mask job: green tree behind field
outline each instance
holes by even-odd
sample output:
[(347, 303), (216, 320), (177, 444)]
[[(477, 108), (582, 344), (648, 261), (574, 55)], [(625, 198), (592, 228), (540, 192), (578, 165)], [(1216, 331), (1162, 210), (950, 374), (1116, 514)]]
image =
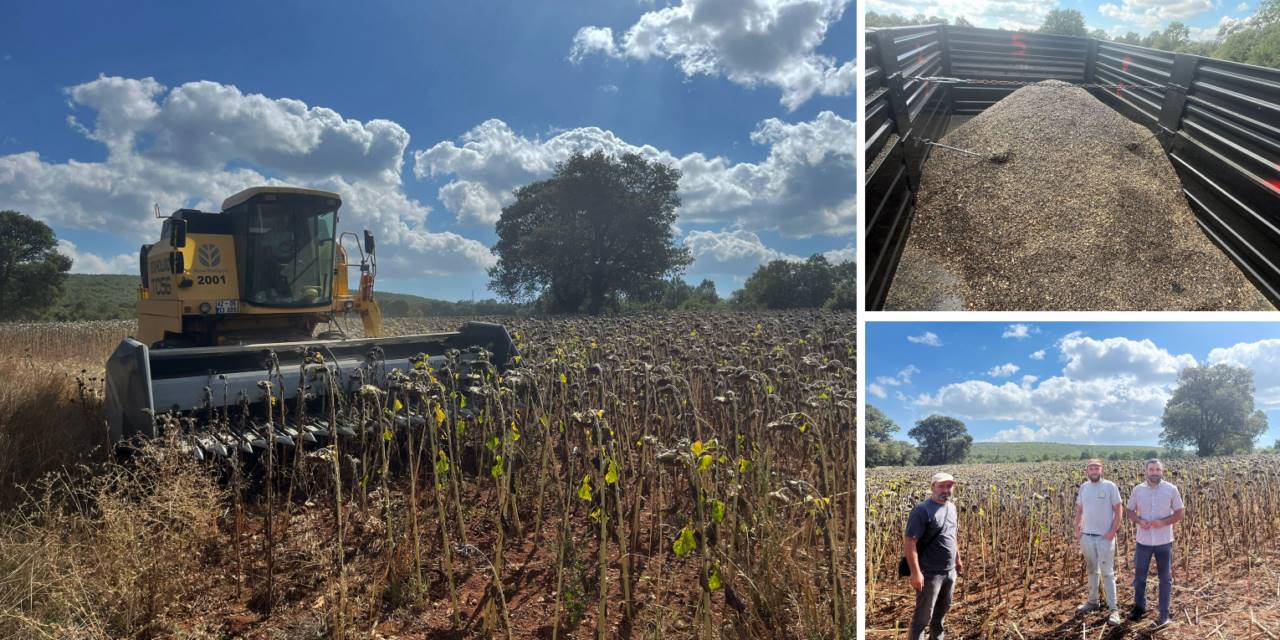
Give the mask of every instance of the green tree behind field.
[(876, 406), (867, 404), (865, 422), (866, 445), (865, 454), (865, 463), (866, 467), (887, 466), (908, 466), (916, 463), (918, 454), (914, 447), (907, 442), (893, 439), (893, 434), (899, 430), (899, 426)]
[(589, 155), (578, 153), (557, 165), (554, 176), (516, 189), (514, 202), (504, 208), (495, 228), (499, 239), (493, 248), (500, 261), (489, 271), (491, 289), (514, 301), (542, 300), (547, 311), (558, 313), (586, 312), (597, 315), (621, 297), (644, 290), (658, 280), (679, 275), (693, 261), (689, 250), (675, 243), (673, 226), (680, 200), (677, 190), (679, 169), (629, 153), (616, 158), (597, 151)]
[(833, 264), (822, 254), (814, 254), (803, 262), (788, 260), (774, 260), (758, 268), (747, 280), (742, 289), (734, 293), (733, 300), (735, 304), (748, 307), (774, 309), (813, 308), (824, 307), (837, 310), (853, 310), (856, 304), (856, 267), (852, 261)]
[(57, 252), (57, 241), (53, 231), (48, 225), (16, 211), (0, 211), (0, 321), (35, 318), (51, 305), (59, 295), (72, 263), (71, 259)]
[(1227, 455), (1251, 452), (1256, 439), (1267, 430), (1267, 418), (1263, 412), (1254, 407), (1254, 373), (1248, 368), (1220, 364), (1206, 367), (1187, 367), (1179, 373), (1177, 386), (1166, 404), (1162, 420), (1161, 441), (1167, 446), (1178, 450), (1192, 445), (1199, 456)]
[(917, 440), (919, 444), (919, 464), (925, 466), (962, 463), (968, 455), (973, 439), (963, 422), (952, 417), (935, 414), (924, 419), (917, 421), (915, 427), (908, 432), (909, 436)]

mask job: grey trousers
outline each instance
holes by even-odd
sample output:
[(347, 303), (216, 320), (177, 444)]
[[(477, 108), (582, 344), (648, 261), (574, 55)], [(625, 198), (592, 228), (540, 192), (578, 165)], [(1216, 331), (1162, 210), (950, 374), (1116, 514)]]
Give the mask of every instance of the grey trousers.
[(910, 640), (942, 640), (946, 634), (943, 628), (944, 618), (950, 606), (953, 588), (957, 573), (953, 570), (946, 573), (924, 573), (924, 582), (923, 589), (917, 593), (916, 604), (909, 635)]
[(1100, 581), (1108, 609), (1117, 611), (1116, 590), (1116, 582), (1114, 570), (1115, 548), (1115, 538), (1109, 541), (1100, 536), (1083, 535), (1080, 540), (1088, 575), (1088, 604), (1099, 604), (1099, 593)]

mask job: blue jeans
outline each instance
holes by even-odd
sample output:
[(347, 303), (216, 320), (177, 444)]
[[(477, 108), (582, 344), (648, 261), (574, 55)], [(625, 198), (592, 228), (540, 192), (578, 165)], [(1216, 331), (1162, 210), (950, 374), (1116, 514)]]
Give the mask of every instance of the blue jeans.
[(1135, 595), (1135, 608), (1141, 611), (1146, 611), (1146, 584), (1151, 560), (1154, 555), (1156, 561), (1159, 580), (1159, 619), (1164, 620), (1169, 618), (1172, 583), (1172, 543), (1154, 546), (1136, 544), (1135, 563), (1135, 575), (1133, 584)]

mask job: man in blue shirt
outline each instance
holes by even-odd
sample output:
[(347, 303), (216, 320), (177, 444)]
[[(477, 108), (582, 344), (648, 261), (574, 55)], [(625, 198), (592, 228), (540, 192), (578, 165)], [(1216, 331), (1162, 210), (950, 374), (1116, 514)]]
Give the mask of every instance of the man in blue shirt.
[(950, 606), (953, 587), (957, 576), (964, 570), (958, 547), (957, 509), (949, 500), (956, 481), (949, 473), (939, 472), (931, 479), (931, 497), (914, 507), (909, 516), (904, 537), (903, 548), (910, 572), (911, 585), (917, 593), (916, 604), (909, 635), (910, 640), (943, 640), (945, 633), (943, 626), (944, 618)]

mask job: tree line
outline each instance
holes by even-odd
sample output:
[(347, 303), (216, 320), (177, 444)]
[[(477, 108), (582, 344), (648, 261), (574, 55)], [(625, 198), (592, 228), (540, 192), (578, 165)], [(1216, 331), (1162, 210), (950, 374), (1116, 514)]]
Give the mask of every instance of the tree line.
[[(1164, 451), (1144, 451), (1127, 454), (1112, 453), (1111, 459), (1164, 456), (1177, 457), (1192, 453), (1200, 457), (1252, 453), (1257, 440), (1268, 428), (1267, 416), (1254, 403), (1254, 373), (1246, 367), (1219, 364), (1210, 366), (1185, 368), (1179, 374), (1176, 386), (1163, 411), (1160, 441)], [(964, 422), (954, 417), (935, 414), (918, 421), (906, 435), (916, 440), (916, 445), (894, 438), (900, 427), (877, 407), (866, 403), (865, 430), (866, 438), (865, 453), (866, 467), (925, 465), (963, 464), (969, 456), (973, 440)], [(1280, 438), (1270, 450), (1280, 454)], [(1085, 451), (1080, 457), (1095, 457)]]
[[(1088, 36), (1116, 42), (1276, 68), (1280, 66), (1280, 0), (1262, 0), (1256, 13), (1251, 17), (1221, 25), (1212, 40), (1194, 40), (1190, 26), (1180, 21), (1173, 21), (1163, 30), (1154, 30), (1144, 35), (1131, 31), (1113, 39), (1105, 30), (1088, 28), (1080, 11), (1073, 9), (1054, 9), (1048, 13), (1037, 32), (1049, 34), (1075, 36)], [(868, 27), (892, 27), (929, 24), (950, 24), (946, 18), (921, 14), (910, 17), (872, 12), (868, 12), (865, 19)], [(971, 23), (962, 16), (955, 19), (954, 26), (973, 27)]]

